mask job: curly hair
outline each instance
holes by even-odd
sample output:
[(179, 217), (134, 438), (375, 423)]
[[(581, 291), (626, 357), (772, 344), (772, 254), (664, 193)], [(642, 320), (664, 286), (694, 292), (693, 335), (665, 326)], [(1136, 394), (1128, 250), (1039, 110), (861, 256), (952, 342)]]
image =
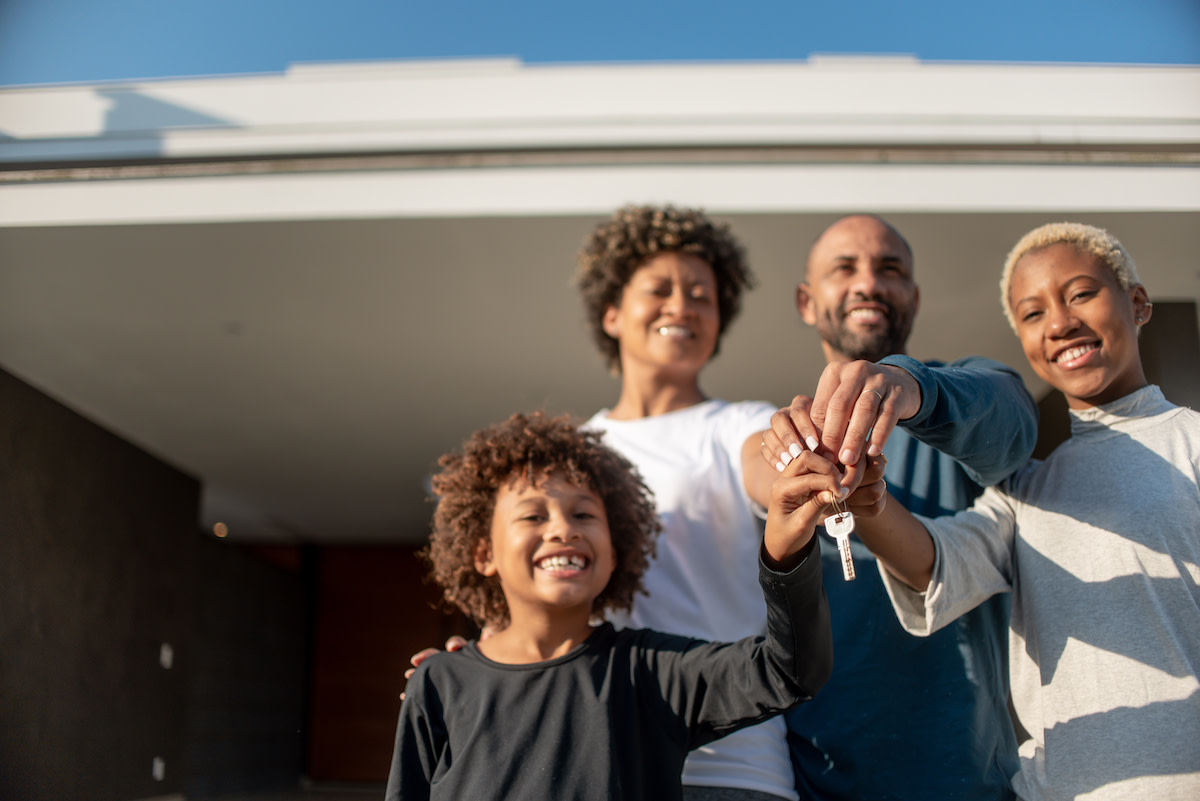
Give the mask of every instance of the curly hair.
[(1081, 223), (1061, 222), (1043, 225), (1024, 235), (1007, 255), (1000, 280), (1001, 302), (1007, 320), (1013, 330), (1017, 330), (1016, 322), (1011, 308), (1009, 296), (1013, 271), (1018, 261), (1026, 255), (1058, 244), (1068, 244), (1083, 253), (1092, 255), (1112, 270), (1119, 286), (1124, 290), (1141, 284), (1134, 260), (1119, 241), (1106, 230)]
[(754, 287), (754, 277), (745, 259), (744, 251), (727, 226), (714, 223), (702, 211), (664, 206), (630, 206), (619, 208), (610, 219), (600, 224), (588, 235), (578, 256), (577, 284), (581, 291), (588, 323), (595, 342), (613, 373), (620, 372), (619, 342), (604, 331), (603, 320), (608, 307), (620, 306), (623, 291), (635, 272), (649, 260), (660, 253), (679, 252), (697, 256), (712, 268), (716, 281), (719, 318), (718, 339), (713, 355), (719, 351), (720, 337), (740, 312), (742, 290)]
[(655, 541), (661, 527), (652, 496), (633, 465), (601, 442), (602, 432), (582, 430), (570, 416), (549, 417), (537, 411), (531, 415), (515, 414), (503, 423), (482, 429), (469, 436), (461, 450), (439, 458), (440, 472), (431, 479), (437, 503), (429, 545), (421, 553), (430, 565), (430, 577), (442, 587), (445, 602), (458, 608), (480, 625), (501, 629), (509, 623), (508, 606), (498, 578), (479, 573), (474, 564), (480, 545), (489, 543), (498, 490), (513, 479), (535, 481), (558, 471), (568, 482), (594, 491), (604, 503), (616, 564), (608, 584), (593, 603), (593, 613), (598, 616), (608, 610), (628, 611), (642, 588), (642, 577), (655, 553)]

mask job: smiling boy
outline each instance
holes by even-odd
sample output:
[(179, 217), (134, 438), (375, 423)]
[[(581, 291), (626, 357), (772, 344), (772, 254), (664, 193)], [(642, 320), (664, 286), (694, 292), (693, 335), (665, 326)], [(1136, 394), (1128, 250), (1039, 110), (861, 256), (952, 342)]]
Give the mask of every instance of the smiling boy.
[[(476, 432), (459, 452), (443, 456), (432, 486), (439, 501), (427, 556), (446, 599), (496, 634), (455, 652), (440, 653), (422, 662), (406, 686), (386, 799), (680, 799), (680, 772), (688, 751), (808, 700), (827, 679), (832, 663), (829, 616), (812, 534), (825, 501), (844, 496), (864, 477), (853, 469), (845, 474), (816, 454), (805, 454), (775, 482), (758, 571), (767, 606), (767, 636), (715, 644), (649, 630), (615, 630), (602, 615), (631, 607), (660, 526), (649, 491), (625, 459), (601, 444), (601, 433), (581, 430), (573, 419), (531, 414)], [(876, 460), (864, 478), (879, 481), (883, 466)]]

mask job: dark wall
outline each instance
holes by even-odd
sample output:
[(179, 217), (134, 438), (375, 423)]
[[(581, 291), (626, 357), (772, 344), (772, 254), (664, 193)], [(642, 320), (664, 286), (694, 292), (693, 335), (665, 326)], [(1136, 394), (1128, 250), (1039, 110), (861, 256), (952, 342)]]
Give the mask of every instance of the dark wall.
[(1141, 330), (1140, 347), (1147, 380), (1160, 386), (1166, 398), (1175, 404), (1200, 410), (1200, 321), (1196, 303), (1191, 301), (1155, 301), (1150, 322)]
[(461, 614), (449, 616), (435, 609), (441, 592), (424, 579), (426, 568), (413, 547), (321, 547), (316, 572), (316, 609), (309, 725), (308, 776), (316, 782), (345, 782), (382, 785), (388, 777), (400, 700), (410, 656), (427, 647), (441, 647), (452, 633), (473, 637), (478, 633)]
[(197, 551), (198, 590), (195, 601), (193, 641), (201, 646), (192, 650), (186, 701), (185, 774), (184, 792), (189, 799), (228, 793), (295, 787), (303, 770), (304, 703), (307, 681), (307, 659), (305, 593), (299, 568), (285, 569), (218, 540), (205, 538)]
[[(197, 769), (212, 769), (205, 782), (230, 784), (296, 780), (301, 753), (298, 729), (303, 706), (304, 615), (300, 577), (204, 537), (196, 528), (199, 482), (99, 427), (0, 370), (0, 798), (121, 801), (180, 793), (197, 782)], [(237, 757), (216, 758), (220, 742), (244, 743), (256, 734), (256, 746)], [(169, 670), (160, 663), (164, 643), (174, 655)], [(162, 779), (153, 776), (154, 760), (162, 760)]]

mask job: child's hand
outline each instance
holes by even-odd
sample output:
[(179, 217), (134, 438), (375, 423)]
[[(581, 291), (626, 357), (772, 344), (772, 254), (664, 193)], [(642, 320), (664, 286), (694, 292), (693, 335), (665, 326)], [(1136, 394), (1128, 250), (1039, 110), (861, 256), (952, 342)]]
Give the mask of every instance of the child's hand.
[(829, 459), (810, 451), (803, 451), (786, 466), (772, 486), (764, 543), (766, 555), (775, 564), (768, 563), (772, 568), (786, 570), (794, 566), (792, 557), (806, 546), (812, 538), (817, 524), (823, 521), (835, 499), (845, 500), (857, 486), (865, 473), (878, 473), (876, 481), (882, 478), (882, 466), (874, 464), (880, 460), (860, 460), (858, 464), (843, 471)]

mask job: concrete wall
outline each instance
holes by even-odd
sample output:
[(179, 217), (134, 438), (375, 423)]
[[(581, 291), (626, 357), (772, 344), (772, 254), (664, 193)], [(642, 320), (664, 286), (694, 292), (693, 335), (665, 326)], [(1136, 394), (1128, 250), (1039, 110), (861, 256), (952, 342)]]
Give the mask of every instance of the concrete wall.
[(294, 783), (300, 769), (305, 621), (300, 577), (206, 538), (196, 528), (199, 482), (94, 424), (0, 370), (0, 798), (123, 801), (182, 793), (187, 787)]

